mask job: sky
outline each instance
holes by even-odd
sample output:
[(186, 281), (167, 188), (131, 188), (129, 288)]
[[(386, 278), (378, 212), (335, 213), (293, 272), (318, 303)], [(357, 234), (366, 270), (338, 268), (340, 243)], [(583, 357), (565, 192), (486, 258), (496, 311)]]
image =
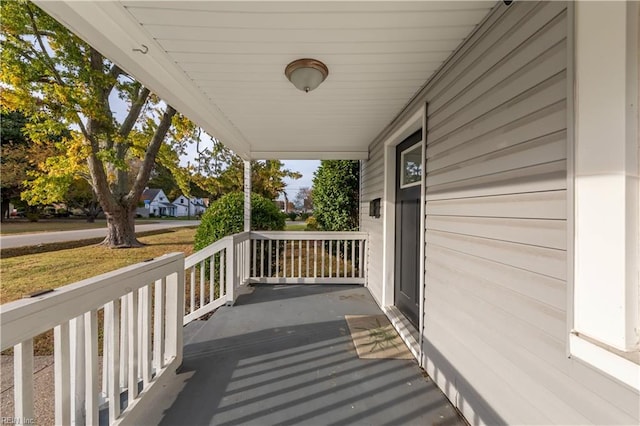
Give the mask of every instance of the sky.
[(296, 171), (302, 174), (302, 178), (296, 180), (288, 179), (284, 179), (287, 186), (285, 190), (289, 199), (293, 200), (299, 189), (303, 187), (312, 187), (313, 174), (320, 164), (320, 160), (282, 160), (284, 164), (284, 167), (292, 171)]

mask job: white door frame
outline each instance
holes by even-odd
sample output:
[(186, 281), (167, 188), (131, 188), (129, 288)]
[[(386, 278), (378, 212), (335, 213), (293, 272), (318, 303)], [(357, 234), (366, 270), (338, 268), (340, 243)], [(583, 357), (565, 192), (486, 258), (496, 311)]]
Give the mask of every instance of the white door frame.
[(383, 266), (382, 289), (382, 303), (383, 307), (393, 306), (395, 302), (394, 288), (395, 274), (395, 239), (396, 155), (396, 146), (422, 127), (422, 138), (420, 142), (422, 147), (423, 170), (421, 183), (420, 224), (419, 284), (419, 338), (417, 360), (421, 364), (422, 356), (422, 338), (424, 326), (424, 291), (425, 263), (425, 210), (426, 142), (426, 119), (427, 109), (425, 105), (404, 121), (384, 142), (384, 182), (383, 205)]

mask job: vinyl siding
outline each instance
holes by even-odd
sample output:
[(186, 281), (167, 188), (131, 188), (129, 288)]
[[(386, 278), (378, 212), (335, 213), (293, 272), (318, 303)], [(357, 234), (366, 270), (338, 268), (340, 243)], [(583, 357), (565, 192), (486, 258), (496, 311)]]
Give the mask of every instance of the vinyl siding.
[[(567, 5), (560, 2), (515, 2), (508, 8), (500, 2), (484, 23), (446, 63), (402, 116), (407, 117), (423, 104), (428, 102), (426, 168), (424, 365), (429, 374), (472, 424), (639, 424), (639, 394), (585, 364), (567, 357), (567, 250), (569, 245), (567, 187)], [(383, 196), (383, 136), (372, 145), (370, 160), (362, 164), (363, 209), (371, 199)], [(363, 210), (362, 230), (370, 233), (369, 285), (375, 292), (381, 287), (382, 244), (382, 221), (368, 218)]]
[[(379, 304), (382, 304), (383, 249), (383, 237), (382, 218), (369, 217), (369, 202), (374, 199), (383, 197), (384, 187), (384, 145), (381, 143), (373, 147), (370, 153), (368, 161), (362, 161), (361, 163), (360, 226), (361, 230), (369, 233), (368, 238), (368, 257), (367, 272), (368, 276), (367, 283), (370, 291)], [(381, 205), (381, 216), (383, 210)]]

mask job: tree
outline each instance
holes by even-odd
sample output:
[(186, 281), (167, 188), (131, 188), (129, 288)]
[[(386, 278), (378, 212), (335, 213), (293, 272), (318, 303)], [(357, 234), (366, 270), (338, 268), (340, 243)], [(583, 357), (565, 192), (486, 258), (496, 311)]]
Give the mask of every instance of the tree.
[[(235, 155), (218, 141), (214, 141), (214, 150), (205, 154), (216, 164), (207, 169), (207, 173), (215, 177), (215, 182), (209, 185), (211, 189), (212, 198), (216, 199), (229, 192), (243, 191), (244, 181), (244, 162), (239, 156)], [(286, 186), (284, 178), (298, 179), (303, 176), (300, 173), (286, 169), (281, 161), (275, 160), (251, 160), (251, 172), (252, 192), (259, 194), (268, 199), (275, 200), (284, 190)]]
[(22, 130), (26, 121), (24, 115), (14, 111), (8, 112), (3, 111), (1, 115), (1, 128), (0, 132), (1, 140), (1, 153), (0, 157), (1, 169), (1, 220), (8, 218), (9, 212), (9, 205), (13, 200), (18, 199), (22, 190), (22, 182), (27, 179), (27, 170), (31, 167), (28, 158), (28, 142)]
[[(53, 154), (53, 144), (42, 147), (36, 147), (25, 133), (25, 128), (27, 124), (27, 117), (19, 111), (8, 111), (2, 110), (0, 123), (1, 149), (0, 161), (1, 165), (1, 191), (2, 201), (1, 210), (2, 214), (1, 219), (5, 220), (9, 215), (9, 203), (21, 203), (20, 197), (25, 187), (25, 182), (31, 179), (32, 174), (37, 170), (37, 165)], [(52, 142), (61, 141), (62, 135), (58, 134), (48, 136)]]
[(358, 215), (359, 195), (359, 162), (346, 160), (323, 160), (314, 174), (312, 195), (314, 206), (314, 216), (320, 229), (330, 231), (349, 231), (358, 229), (359, 219)]
[(93, 223), (97, 217), (102, 211), (102, 209), (98, 201), (97, 197), (89, 183), (83, 179), (75, 179), (69, 187), (65, 199), (65, 203), (68, 209), (74, 208), (82, 210), (86, 217), (88, 222)]
[(312, 192), (309, 187), (301, 187), (296, 195), (295, 200), (295, 204), (296, 208), (305, 212), (313, 211), (313, 203)]
[[(28, 202), (51, 202), (60, 197), (78, 177), (85, 178), (90, 184), (107, 218), (108, 234), (103, 243), (110, 247), (133, 247), (142, 245), (135, 237), (134, 223), (136, 207), (156, 161), (175, 171), (178, 182), (183, 184), (189, 172), (178, 167), (178, 159), (188, 143), (198, 136), (195, 126), (126, 73), (37, 7), (27, 1), (7, 1), (1, 3), (2, 23), (1, 81), (4, 87), (0, 98), (3, 109), (18, 110), (29, 119), (24, 130), (34, 145), (45, 146), (51, 145), (50, 134), (69, 134), (54, 144), (60, 153), (40, 164), (38, 176), (31, 183), (27, 196)], [(111, 105), (115, 101), (127, 106), (125, 117), (118, 120)]]

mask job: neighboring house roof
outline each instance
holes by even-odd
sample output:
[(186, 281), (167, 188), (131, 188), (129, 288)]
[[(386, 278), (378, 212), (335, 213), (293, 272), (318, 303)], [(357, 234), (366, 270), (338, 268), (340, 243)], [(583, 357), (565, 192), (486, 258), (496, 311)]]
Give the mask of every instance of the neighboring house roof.
[(176, 205), (172, 203), (162, 202), (161, 202), (158, 204), (164, 207), (176, 207)]
[(143, 191), (143, 192), (141, 196), (141, 201), (145, 201), (147, 200), (151, 201), (155, 199), (160, 192), (163, 192), (162, 189), (148, 188)]
[[(187, 201), (188, 199), (190, 205), (194, 207), (206, 207), (202, 198), (189, 198), (183, 195), (179, 195), (172, 203), (177, 204), (185, 206), (187, 205)], [(184, 201), (186, 202), (181, 202), (182, 199), (186, 200)]]

